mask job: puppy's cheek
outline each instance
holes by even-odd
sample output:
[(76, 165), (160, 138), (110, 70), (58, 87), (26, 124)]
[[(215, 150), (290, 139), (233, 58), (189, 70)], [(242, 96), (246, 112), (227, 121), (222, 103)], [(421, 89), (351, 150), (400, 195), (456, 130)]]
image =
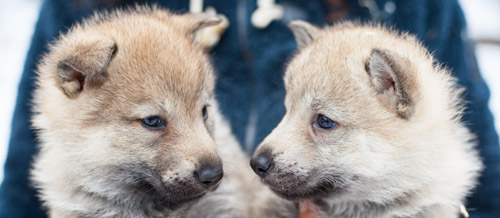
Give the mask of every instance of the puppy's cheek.
[(274, 163), (274, 165), (270, 173), (265, 179), (270, 182), (274, 184), (290, 184), (292, 185), (296, 183), (302, 183), (307, 178), (308, 174), (308, 170), (304, 166), (297, 162), (293, 162), (289, 163), (279, 161)]
[(279, 174), (283, 174), (281, 173), (287, 172), (303, 176), (308, 175), (310, 172), (319, 167), (317, 163), (316, 164), (317, 160), (304, 158), (304, 154), (302, 157), (297, 153), (290, 153), (290, 155), (284, 152), (281, 152), (274, 158), (275, 162), (275, 171)]

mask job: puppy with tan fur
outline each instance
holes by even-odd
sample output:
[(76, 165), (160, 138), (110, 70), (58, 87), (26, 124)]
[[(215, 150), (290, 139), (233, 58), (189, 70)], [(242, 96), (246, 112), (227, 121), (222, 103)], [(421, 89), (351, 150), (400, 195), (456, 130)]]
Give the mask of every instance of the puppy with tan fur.
[(176, 15), (160, 9), (139, 6), (137, 9), (121, 10), (97, 15), (72, 28), (54, 43), (39, 65), (37, 87), (34, 98), (33, 126), (37, 131), (41, 146), (32, 171), (32, 178), (41, 198), (51, 217), (245, 217), (251, 215), (251, 208), (246, 205), (251, 197), (241, 190), (247, 189), (251, 173), (245, 157), (218, 111), (214, 96), (214, 72), (207, 56), (194, 39), (199, 30), (220, 23), (219, 17), (197, 14)]
[(281, 122), (257, 149), (251, 161), (252, 168), (273, 191), (284, 198), (299, 202), (303, 217), (376, 218), (445, 218), (458, 217), (465, 198), (475, 186), (482, 165), (473, 144), (474, 137), (461, 121), (464, 105), (460, 97), (463, 91), (446, 69), (436, 64), (431, 54), (411, 35), (398, 33), (380, 26), (343, 23), (323, 30), (302, 21), (296, 21), (289, 24), (301, 49), (289, 64), (284, 79), (287, 92), (285, 99), (286, 114)]

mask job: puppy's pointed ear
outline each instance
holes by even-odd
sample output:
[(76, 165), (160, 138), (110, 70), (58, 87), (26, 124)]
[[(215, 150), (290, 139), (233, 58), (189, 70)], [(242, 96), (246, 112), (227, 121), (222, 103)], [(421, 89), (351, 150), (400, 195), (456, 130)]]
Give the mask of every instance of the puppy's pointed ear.
[(59, 50), (59, 60), (57, 63), (57, 83), (64, 93), (70, 98), (74, 98), (87, 87), (91, 87), (99, 84), (103, 82), (105, 78), (104, 73), (116, 50), (116, 45), (113, 40), (108, 38), (95, 36), (87, 36), (65, 43), (61, 43), (55, 47), (62, 46)]
[(413, 77), (412, 69), (409, 61), (390, 52), (391, 51), (376, 48), (371, 51), (371, 53), (365, 67), (371, 79), (372, 84), (376, 92), (384, 98), (393, 111), (397, 113), (402, 118), (408, 119), (414, 112), (414, 105), (417, 88), (415, 82), (417, 80)]
[(288, 24), (288, 26), (291, 30), (297, 42), (298, 46), (299, 50), (300, 49), (307, 45), (317, 38), (321, 31), (319, 28), (307, 22), (299, 20), (295, 20)]
[(200, 45), (201, 47), (205, 47), (204, 39), (200, 36), (204, 30), (208, 27), (212, 27), (218, 25), (222, 22), (226, 24), (217, 29), (216, 32), (221, 35), (227, 27), (228, 23), (227, 19), (223, 16), (205, 13), (195, 13), (197, 14), (190, 13), (186, 13), (188, 14), (179, 15), (180, 19), (176, 19), (179, 21), (179, 26), (181, 26), (188, 35), (188, 36), (192, 38), (195, 43)]

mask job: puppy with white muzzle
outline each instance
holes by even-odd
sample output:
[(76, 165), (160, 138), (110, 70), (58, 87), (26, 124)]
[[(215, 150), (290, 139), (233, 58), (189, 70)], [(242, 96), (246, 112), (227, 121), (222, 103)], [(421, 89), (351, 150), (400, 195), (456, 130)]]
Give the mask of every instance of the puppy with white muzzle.
[(460, 120), (464, 107), (461, 97), (463, 90), (457, 87), (456, 81), (445, 68), (436, 64), (431, 54), (411, 35), (398, 33), (376, 25), (362, 25), (345, 22), (323, 30), (302, 21), (295, 21), (289, 24), (301, 49), (288, 66), (284, 79), (287, 92), (284, 103), (287, 111), (282, 121), (262, 143), (251, 160), (251, 166), (265, 184), (281, 197), (298, 202), (303, 211), (311, 211), (316, 217), (369, 218), (400, 218), (407, 217), (438, 218), (457, 217), (466, 197), (475, 185), (482, 166), (473, 142), (474, 137)]

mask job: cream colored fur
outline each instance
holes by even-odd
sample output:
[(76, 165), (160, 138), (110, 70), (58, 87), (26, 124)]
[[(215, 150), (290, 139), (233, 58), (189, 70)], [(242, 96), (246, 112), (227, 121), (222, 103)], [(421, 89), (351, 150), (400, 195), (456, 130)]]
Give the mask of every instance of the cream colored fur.
[[(378, 25), (360, 25), (347, 22), (321, 29), (301, 21), (294, 21), (290, 26), (302, 48), (289, 64), (284, 79), (287, 92), (285, 100), (286, 114), (281, 122), (263, 142), (255, 153), (254, 158), (265, 153), (269, 154), (272, 160), (271, 168), (262, 180), (275, 192), (285, 198), (300, 202), (308, 199), (313, 202), (320, 217), (365, 218), (401, 218), (406, 217), (445, 218), (458, 217), (459, 207), (475, 186), (482, 166), (475, 148), (474, 137), (460, 120), (463, 112), (462, 89), (458, 88), (455, 80), (412, 35), (398, 33)], [(324, 115), (336, 122), (336, 126), (329, 130), (319, 128), (317, 121), (318, 115)]]
[[(160, 9), (145, 7), (100, 14), (75, 26), (53, 43), (48, 54), (41, 60), (38, 70), (38, 80), (33, 105), (33, 125), (36, 130), (41, 145), (32, 170), (32, 179), (46, 208), (50, 217), (229, 217), (263, 217), (259, 204), (253, 202), (257, 193), (270, 193), (267, 189), (258, 183), (248, 166), (248, 158), (242, 153), (227, 124), (217, 110), (213, 92), (215, 76), (207, 56), (193, 39), (197, 31), (218, 23), (219, 18), (198, 14), (175, 15)], [(194, 181), (193, 172), (201, 162), (217, 163), (222, 160), (224, 168), (224, 176), (219, 186), (204, 188)], [(148, 130), (139, 120), (149, 116), (160, 116), (166, 120), (166, 130)], [(208, 119), (204, 120), (202, 110), (208, 105)]]

